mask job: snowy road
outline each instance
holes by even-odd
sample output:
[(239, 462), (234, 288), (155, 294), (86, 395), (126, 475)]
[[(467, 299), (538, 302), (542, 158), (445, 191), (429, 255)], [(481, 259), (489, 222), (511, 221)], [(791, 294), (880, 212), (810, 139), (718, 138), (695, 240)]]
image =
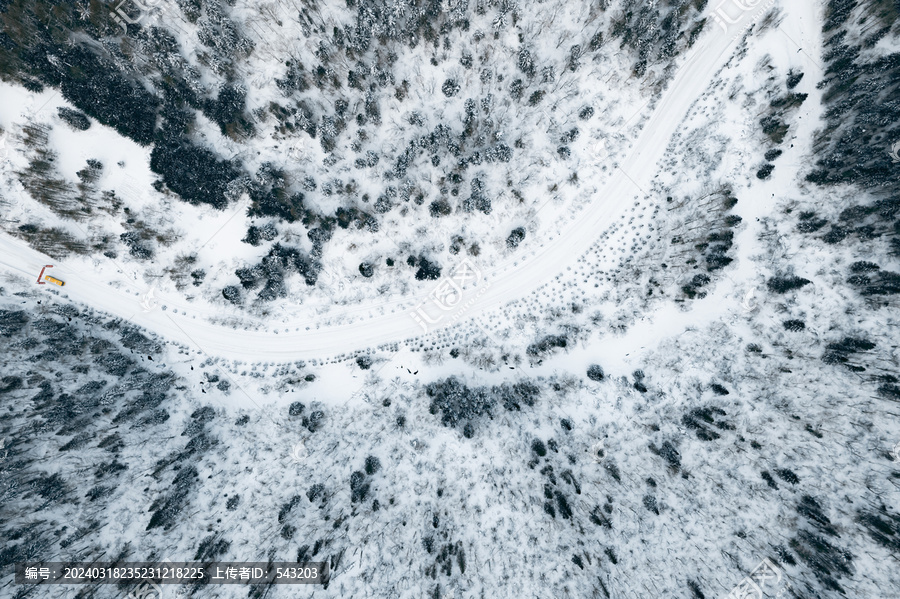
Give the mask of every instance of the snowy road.
[[(92, 270), (64, 262), (55, 262), (18, 240), (2, 235), (0, 239), (0, 267), (33, 280), (44, 264), (56, 263), (52, 275), (68, 282), (60, 292), (75, 301), (129, 320), (168, 339), (201, 348), (206, 354), (247, 361), (289, 361), (301, 359), (320, 358), (415, 337), (422, 333), (422, 327), (411, 317), (409, 307), (425, 300), (431, 288), (425, 289), (416, 302), (406, 298), (378, 304), (385, 312), (365, 321), (346, 325), (318, 326), (312, 322), (292, 322), (278, 331), (240, 331), (208, 321), (218, 314), (200, 312), (197, 306), (168, 297), (158, 298), (168, 309), (164, 311), (142, 300), (145, 287), (123, 277), (116, 286)], [(631, 206), (633, 197), (648, 189), (670, 139), (695, 100), (727, 60), (740, 38), (735, 35), (757, 16), (757, 10), (745, 12), (741, 21), (725, 32), (710, 19), (710, 30), (699, 39), (670, 83), (628, 154), (587, 206), (557, 236), (547, 239), (542, 247), (493, 266), (483, 272), (487, 284), (464, 316), (475, 316), (527, 295), (551, 279), (591, 247), (599, 234)], [(327, 319), (334, 320), (342, 315), (370, 310), (373, 306), (358, 306), (331, 312)], [(803, 2), (811, 6), (785, 6), (783, 10), (815, 15), (811, 2)], [(802, 19), (806, 28), (819, 26), (813, 19)], [(449, 324), (450, 318), (445, 318), (437, 326)]]

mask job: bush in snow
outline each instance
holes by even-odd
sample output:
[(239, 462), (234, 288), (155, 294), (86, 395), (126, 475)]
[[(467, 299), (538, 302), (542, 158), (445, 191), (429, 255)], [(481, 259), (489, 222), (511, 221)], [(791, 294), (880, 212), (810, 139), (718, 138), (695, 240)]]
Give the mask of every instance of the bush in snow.
[(860, 510), (858, 514), (858, 522), (863, 526), (876, 542), (896, 554), (900, 549), (900, 515), (893, 513), (885, 506), (881, 504), (880, 508), (868, 508)]
[(498, 386), (491, 387), (491, 394), (507, 411), (518, 411), (525, 407), (530, 407), (535, 404), (540, 395), (540, 390), (535, 384), (528, 381), (522, 381), (512, 384), (505, 382)]
[(796, 319), (790, 319), (783, 322), (783, 326), (785, 330), (793, 332), (799, 332), (805, 330), (805, 325), (804, 321)]
[(370, 488), (370, 484), (366, 479), (366, 475), (361, 471), (355, 471), (350, 475), (351, 503), (358, 503), (363, 501), (367, 497)]
[(520, 243), (524, 240), (526, 233), (524, 227), (518, 227), (513, 229), (509, 236), (507, 237), (506, 244), (509, 249), (514, 249), (518, 247)]
[(769, 290), (775, 293), (785, 293), (789, 291), (801, 288), (811, 283), (812, 282), (807, 279), (795, 276), (786, 276), (782, 277), (773, 277), (767, 281), (767, 286)]
[(321, 428), (324, 423), (325, 415), (322, 410), (314, 410), (308, 417), (304, 416), (301, 423), (311, 432), (315, 432)]
[(446, 80), (442, 85), (441, 89), (443, 94), (448, 97), (453, 97), (458, 93), (460, 89), (460, 85), (456, 80), (451, 78)]
[(270, 222), (262, 227), (250, 226), (245, 237), (242, 241), (254, 246), (259, 246), (262, 241), (273, 241), (277, 236), (277, 230), (274, 224)]
[(241, 291), (239, 287), (234, 285), (230, 285), (232, 286), (227, 286), (223, 289), (222, 294), (225, 299), (234, 304), (239, 304), (241, 300)]
[(436, 280), (440, 278), (441, 274), (441, 268), (438, 264), (430, 262), (429, 260), (421, 256), (417, 261), (418, 265), (418, 269), (414, 276), (418, 280)]
[(452, 211), (451, 205), (449, 203), (446, 199), (441, 198), (432, 202), (429, 207), (430, 216), (437, 218), (444, 216), (450, 215)]
[(853, 556), (847, 551), (833, 545), (840, 536), (819, 501), (812, 496), (804, 495), (796, 507), (797, 514), (802, 517), (797, 535), (789, 542), (790, 547), (808, 566), (819, 581), (825, 586), (841, 594), (845, 594), (838, 581), (841, 577), (854, 575), (852, 564)]
[(300, 495), (294, 495), (288, 502), (283, 503), (279, 511), (277, 519), (279, 523), (283, 523), (284, 521), (293, 509), (295, 507), (301, 502), (302, 498)]
[(680, 454), (673, 444), (669, 441), (665, 441), (658, 449), (652, 442), (649, 447), (651, 451), (665, 460), (673, 472), (677, 472), (681, 466)]
[(139, 259), (145, 260), (153, 257), (153, 251), (143, 243), (139, 235), (133, 231), (121, 233), (120, 238), (129, 249), (131, 255)]
[(381, 465), (380, 461), (377, 457), (373, 456), (368, 456), (365, 460), (365, 468), (366, 474), (371, 475), (375, 474), (381, 469)]
[(693, 430), (699, 439), (706, 441), (712, 441), (720, 438), (720, 434), (714, 429), (725, 430), (734, 430), (734, 426), (723, 418), (727, 413), (723, 410), (714, 406), (698, 408), (692, 409), (682, 417), (682, 424), (689, 429)]
[(485, 194), (485, 188), (483, 182), (477, 177), (471, 181), (471, 194), (463, 203), (463, 209), (467, 212), (471, 212), (477, 210), (489, 215), (493, 207), (491, 201)]
[(587, 370), (587, 377), (591, 380), (595, 381), (599, 381), (604, 380), (605, 374), (601, 366), (596, 364), (591, 364)]
[(547, 335), (535, 343), (530, 344), (526, 349), (526, 354), (531, 357), (538, 357), (546, 354), (556, 348), (563, 348), (567, 347), (568, 341), (566, 337), (561, 335)]
[(469, 420), (478, 419), (485, 415), (490, 416), (494, 401), (485, 388), (479, 388), (471, 390), (455, 377), (452, 377), (426, 385), (426, 395), (432, 399), (429, 410), (433, 414), (441, 413), (441, 422), (446, 426), (454, 427)]
[(769, 179), (774, 169), (774, 164), (767, 163), (758, 170), (756, 174), (757, 178), (763, 180)]

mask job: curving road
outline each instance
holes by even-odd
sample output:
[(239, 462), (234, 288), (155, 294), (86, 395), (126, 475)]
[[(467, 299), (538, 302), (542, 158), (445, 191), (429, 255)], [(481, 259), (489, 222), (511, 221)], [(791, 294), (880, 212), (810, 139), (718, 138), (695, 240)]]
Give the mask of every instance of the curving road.
[[(412, 307), (426, 300), (433, 287), (423, 290), (417, 299), (404, 298), (377, 304), (386, 312), (359, 323), (319, 327), (307, 321), (287, 323), (289, 331), (242, 331), (207, 321), (220, 315), (211, 310), (205, 315), (196, 306), (174, 298), (157, 298), (169, 308), (146, 310), (137, 284), (124, 278), (115, 286), (83, 263), (55, 262), (17, 239), (0, 234), (0, 267), (34, 280), (43, 265), (54, 263), (53, 275), (68, 282), (63, 290), (47, 285), (75, 301), (126, 319), (170, 340), (201, 348), (208, 354), (245, 361), (287, 361), (325, 357), (383, 344), (397, 342), (420, 335), (424, 330), (410, 314)], [(462, 301), (474, 300), (463, 316), (471, 317), (496, 308), (530, 293), (551, 279), (591, 247), (598, 234), (631, 206), (631, 198), (649, 187), (669, 140), (695, 100), (727, 60), (739, 39), (736, 34), (754, 18), (756, 10), (745, 13), (742, 20), (725, 32), (710, 18), (708, 31), (699, 39), (667, 88), (628, 154), (586, 207), (554, 238), (548, 239), (545, 246), (492, 266), (483, 273), (484, 279), (476, 291), (468, 291)], [(371, 305), (335, 310), (326, 316), (328, 320), (370, 309)], [(449, 325), (452, 319), (446, 316), (430, 328)], [(439, 313), (431, 307), (426, 314), (435, 316)]]

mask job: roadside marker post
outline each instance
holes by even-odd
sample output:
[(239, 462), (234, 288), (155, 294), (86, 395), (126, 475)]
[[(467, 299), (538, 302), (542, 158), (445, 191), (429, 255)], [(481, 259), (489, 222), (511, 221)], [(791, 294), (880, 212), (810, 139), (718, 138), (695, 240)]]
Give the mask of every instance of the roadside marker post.
[(44, 273), (45, 269), (49, 268), (53, 268), (53, 265), (45, 265), (42, 269), (37, 280), (37, 284), (42, 285), (46, 284), (46, 282), (42, 280), (43, 278)]

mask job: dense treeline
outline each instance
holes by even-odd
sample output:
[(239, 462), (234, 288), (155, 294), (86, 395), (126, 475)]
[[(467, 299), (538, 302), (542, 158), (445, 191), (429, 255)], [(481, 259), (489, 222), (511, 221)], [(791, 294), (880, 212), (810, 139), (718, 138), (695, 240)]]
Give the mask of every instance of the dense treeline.
[[(825, 125), (816, 144), (817, 159), (816, 168), (808, 176), (808, 180), (822, 185), (852, 183), (877, 193), (896, 194), (900, 183), (900, 173), (889, 154), (892, 144), (900, 140), (900, 107), (896, 100), (900, 91), (900, 52), (888, 53), (877, 52), (872, 50), (890, 31), (898, 16), (898, 8), (887, 3), (860, 3), (855, 0), (830, 0), (827, 5), (823, 34), (825, 38), (824, 59), (826, 63), (825, 77), (819, 86), (824, 89)], [(861, 35), (853, 33), (860, 26), (865, 33)]]
[(470, 389), (457, 378), (451, 377), (428, 384), (425, 389), (426, 395), (431, 399), (430, 410), (432, 414), (440, 414), (441, 422), (444, 426), (461, 428), (464, 436), (470, 438), (474, 435), (476, 423), (484, 417), (492, 418), (494, 408), (498, 405), (509, 411), (519, 411), (526, 407), (532, 407), (540, 397), (540, 388), (529, 380), (515, 383), (506, 383), (489, 387), (482, 386)]
[(880, 3), (861, 3), (856, 0), (832, 0), (828, 3), (823, 31), (825, 38), (824, 58), (827, 66), (822, 82), (825, 126), (819, 133), (815, 149), (819, 158), (814, 169), (807, 176), (807, 180), (820, 186), (855, 185), (867, 193), (856, 196), (830, 220), (819, 215), (817, 208), (804, 211), (798, 215), (796, 228), (801, 234), (814, 235), (828, 245), (855, 245), (868, 259), (854, 262), (847, 271), (847, 281), (861, 296), (869, 298), (875, 307), (900, 292), (900, 274), (891, 270), (889, 265), (900, 253), (900, 171), (892, 158), (900, 142), (900, 105), (895, 101), (900, 89), (900, 52), (888, 53), (874, 49), (883, 38), (890, 35), (900, 9)]
[[(202, 426), (213, 418), (211, 408), (195, 413), (183, 439), (174, 438), (175, 452), (154, 463), (156, 445), (172, 415), (173, 393), (182, 381), (159, 363), (163, 350), (157, 342), (125, 323), (44, 298), (21, 310), (22, 298), (4, 298), (0, 304), (0, 346), (4, 347), (0, 383), (2, 466), (0, 473), (0, 567), (27, 560), (42, 560), (51, 555), (91, 560), (104, 557), (96, 543), (83, 543), (108, 525), (114, 505), (131, 492), (135, 480), (141, 479), (141, 489), (152, 479), (161, 486), (156, 501), (134, 512), (146, 529), (169, 528), (179, 521), (179, 514), (191, 502), (198, 473), (192, 463), (217, 442)], [(105, 548), (123, 552), (123, 560), (132, 550), (124, 543)]]

